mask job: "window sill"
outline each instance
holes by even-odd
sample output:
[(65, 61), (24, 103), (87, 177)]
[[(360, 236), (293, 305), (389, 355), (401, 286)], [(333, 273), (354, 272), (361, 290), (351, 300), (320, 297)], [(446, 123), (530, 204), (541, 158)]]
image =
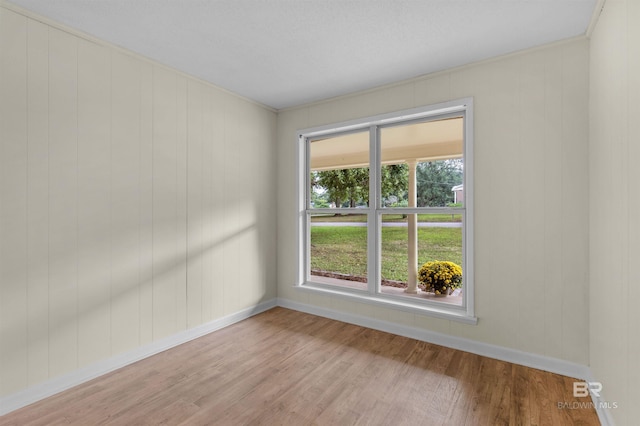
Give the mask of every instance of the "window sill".
[(293, 286), (300, 291), (314, 293), (367, 304), (400, 310), (406, 312), (455, 321), (467, 324), (476, 325), (478, 320), (477, 317), (468, 314), (464, 308), (452, 305), (446, 306), (437, 306), (434, 304), (411, 303), (410, 300), (401, 300), (380, 294), (373, 295), (362, 291), (351, 291), (311, 282), (306, 282), (304, 284)]

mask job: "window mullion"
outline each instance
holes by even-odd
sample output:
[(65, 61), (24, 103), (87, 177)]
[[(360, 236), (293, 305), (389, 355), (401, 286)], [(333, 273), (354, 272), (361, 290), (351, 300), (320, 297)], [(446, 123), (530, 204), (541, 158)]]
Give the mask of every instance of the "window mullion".
[(379, 283), (379, 244), (378, 227), (379, 217), (376, 212), (379, 207), (379, 200), (378, 196), (379, 192), (379, 176), (380, 168), (379, 164), (378, 131), (377, 126), (373, 125), (369, 127), (369, 187), (368, 220), (367, 247), (367, 252), (368, 290), (370, 294), (375, 294)]
[(310, 163), (310, 141), (308, 137), (304, 137), (304, 143), (305, 147), (304, 152), (305, 169), (304, 174), (304, 183), (305, 187), (304, 194), (304, 245), (305, 258), (303, 268), (304, 273), (303, 278), (303, 282), (309, 281), (311, 270), (310, 250), (311, 242), (311, 225), (310, 208), (311, 204), (310, 189), (311, 185), (310, 178), (310, 171), (308, 166)]

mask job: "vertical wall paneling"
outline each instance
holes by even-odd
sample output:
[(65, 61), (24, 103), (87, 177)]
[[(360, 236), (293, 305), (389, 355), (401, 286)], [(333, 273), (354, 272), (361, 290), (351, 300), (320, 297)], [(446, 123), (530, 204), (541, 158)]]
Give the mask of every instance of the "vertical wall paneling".
[(178, 240), (177, 195), (177, 162), (176, 87), (176, 76), (160, 67), (154, 66), (153, 71), (153, 269), (153, 334), (154, 340), (177, 332), (177, 283), (183, 278), (179, 274), (179, 264), (184, 262), (184, 249)]
[(214, 207), (213, 186), (214, 170), (212, 166), (213, 160), (213, 142), (212, 95), (209, 87), (204, 86), (201, 88), (202, 98), (202, 190), (203, 195), (200, 221), (202, 228), (201, 246), (202, 274), (201, 306), (202, 312), (202, 322), (213, 320), (213, 289), (216, 282), (216, 274), (213, 269), (213, 230), (217, 224), (213, 223), (212, 212)]
[(78, 284), (78, 365), (85, 365), (110, 355), (112, 332), (111, 322), (112, 304), (111, 293), (112, 265), (111, 238), (112, 232), (111, 221), (113, 214), (110, 204), (112, 193), (110, 189), (111, 169), (111, 151), (110, 146), (111, 128), (111, 75), (109, 54), (102, 48), (92, 43), (80, 40), (78, 44), (78, 93), (77, 194), (78, 248), (77, 252)]
[(49, 205), (49, 252), (50, 304), (49, 308), (50, 366), (50, 374), (55, 376), (75, 369), (78, 364), (78, 325), (77, 321), (78, 305), (77, 269), (78, 197), (78, 95), (77, 91), (78, 49), (78, 39), (62, 31), (50, 29), (49, 81), (49, 133), (50, 139), (49, 186), (50, 190)]
[[(4, 123), (5, 119), (5, 112), (8, 108), (4, 95), (8, 78), (5, 78), (5, 68), (9, 58), (4, 53), (7, 48), (5, 45), (9, 31), (6, 32), (2, 31), (6, 28), (5, 19), (6, 11), (0, 7), (0, 154), (4, 149), (2, 141), (4, 138), (5, 127)], [(4, 292), (8, 292), (8, 285), (4, 283), (6, 266), (4, 261), (0, 257), (0, 338), (2, 343), (5, 338), (5, 332), (8, 336), (8, 319), (4, 312), (4, 308), (7, 298)], [(0, 345), (0, 395), (10, 392), (3, 385), (6, 379), (5, 377), (4, 360), (9, 356)], [(0, 185), (0, 239), (3, 235), (4, 223), (3, 217), (4, 201), (4, 194)], [(1, 242), (0, 243), (0, 256), (4, 248)], [(0, 166), (3, 164), (2, 156), (0, 155)], [(0, 168), (0, 180), (2, 177), (1, 172)]]
[(617, 424), (630, 424), (630, 419), (625, 417), (630, 410), (626, 403), (629, 393), (628, 379), (635, 363), (629, 366), (628, 357), (618, 359), (619, 354), (624, 354), (626, 336), (622, 330), (628, 320), (625, 316), (624, 279), (622, 258), (626, 248), (627, 223), (622, 220), (626, 194), (622, 192), (622, 179), (629, 178), (622, 173), (622, 165), (628, 154), (623, 148), (623, 129), (627, 124), (623, 118), (628, 106), (626, 80), (627, 67), (625, 67), (627, 1), (606, 3), (592, 36), (591, 63), (590, 71), (592, 96), (590, 130), (590, 176), (591, 180), (590, 195), (591, 206), (590, 211), (590, 324), (590, 353), (594, 376), (606, 384), (603, 390), (603, 398), (614, 398), (620, 405), (620, 409), (614, 412)]
[(588, 66), (589, 55), (587, 44), (572, 49), (562, 48), (562, 66), (563, 96), (562, 109), (563, 124), (562, 131), (562, 190), (562, 243), (563, 247), (571, 247), (563, 255), (562, 276), (563, 324), (563, 351), (562, 358), (574, 360), (581, 364), (588, 365), (588, 340), (583, 338), (588, 335), (588, 291), (585, 291), (585, 283), (588, 283), (588, 268), (584, 268), (588, 260), (588, 214), (584, 211), (588, 208), (589, 188), (588, 162), (589, 157), (588, 146), (589, 141), (588, 124), (585, 119), (585, 111), (575, 105), (589, 105), (589, 74), (582, 71)]
[(111, 300), (112, 352), (119, 353), (137, 346), (139, 342), (139, 322), (140, 314), (139, 285), (141, 276), (140, 249), (141, 242), (140, 238), (141, 168), (140, 113), (141, 91), (140, 62), (124, 54), (114, 53), (111, 56), (111, 95), (111, 185), (111, 216), (112, 230), (110, 235), (112, 264), (118, 266), (112, 271), (111, 284)]
[(225, 264), (225, 252), (226, 248), (225, 241), (226, 220), (225, 203), (226, 197), (224, 173), (226, 165), (226, 122), (225, 111), (227, 107), (227, 95), (212, 89), (211, 98), (211, 113), (210, 118), (211, 137), (210, 141), (211, 149), (210, 167), (213, 172), (212, 181), (212, 206), (206, 217), (211, 225), (210, 247), (212, 272), (215, 278), (217, 285), (212, 286), (211, 299), (213, 316), (224, 315), (225, 292), (227, 280), (228, 265)]
[(190, 82), (187, 88), (187, 120), (188, 124), (187, 147), (187, 188), (188, 192), (187, 213), (187, 311), (187, 326), (202, 323), (203, 268), (203, 226), (202, 219), (204, 194), (203, 187), (203, 111), (204, 95), (201, 84)]
[[(451, 324), (452, 332), (468, 338), (471, 332), (477, 338), (497, 345), (508, 346), (518, 340), (518, 322), (512, 319), (518, 317), (518, 304), (514, 301), (520, 297), (520, 286), (514, 284), (512, 277), (518, 275), (517, 266), (519, 247), (517, 238), (519, 222), (517, 202), (511, 200), (519, 190), (520, 130), (519, 125), (521, 98), (519, 91), (520, 85), (520, 58), (514, 57), (497, 62), (492, 62), (467, 69), (453, 75), (451, 81), (458, 97), (463, 90), (474, 96), (474, 156), (475, 220), (474, 227), (476, 248), (475, 252), (476, 314), (480, 317), (484, 309), (500, 306), (501, 316), (483, 315), (486, 328), (472, 330), (462, 324)], [(484, 221), (497, 223), (501, 226), (477, 226)], [(479, 251), (478, 244), (483, 242), (485, 247)]]
[(0, 394), (11, 392), (26, 386), (28, 378), (27, 369), (28, 295), (27, 291), (28, 277), (27, 227), (28, 209), (27, 197), (28, 183), (27, 164), (28, 160), (27, 93), (27, 20), (13, 13), (1, 13), (0, 18), (0, 49), (2, 53), (0, 87), (0, 112), (2, 116), (0, 132), (0, 282), (2, 286), (0, 304), (0, 329), (2, 341), (0, 348)]
[(140, 269), (139, 282), (140, 288), (139, 292), (140, 344), (150, 343), (153, 338), (153, 258), (153, 226), (154, 222), (153, 209), (153, 114), (153, 73), (151, 64), (144, 62), (138, 62), (140, 90), (139, 111), (140, 122), (139, 133), (140, 158), (139, 165), (139, 215), (138, 219), (140, 250), (139, 255)]
[(225, 160), (223, 168), (224, 172), (224, 192), (223, 196), (225, 213), (223, 226), (225, 230), (224, 239), (226, 243), (223, 255), (224, 263), (223, 277), (224, 281), (224, 299), (223, 304), (226, 315), (238, 309), (239, 283), (243, 281), (240, 272), (241, 264), (239, 260), (241, 253), (240, 249), (241, 225), (239, 214), (239, 206), (246, 195), (240, 185), (240, 171), (244, 170), (244, 162), (240, 151), (239, 130), (239, 119), (237, 115), (239, 101), (235, 99), (230, 99), (225, 112)]
[(276, 261), (273, 249), (267, 252), (257, 237), (266, 232), (274, 239), (275, 219), (256, 222), (256, 206), (273, 213), (276, 201), (262, 193), (276, 187), (269, 179), (276, 167), (273, 161), (258, 163), (260, 150), (273, 148), (276, 113), (165, 67), (13, 11), (0, 4), (0, 398), (123, 353), (275, 297), (275, 276), (266, 270)]
[(640, 172), (637, 165), (640, 160), (640, 109), (636, 101), (640, 92), (640, 4), (635, 0), (606, 1), (592, 35), (590, 50), (590, 82), (589, 175), (590, 223), (589, 234), (590, 260), (589, 271), (590, 289), (589, 298), (590, 364), (595, 378), (603, 383), (602, 400), (617, 403), (617, 408), (608, 410), (614, 424), (635, 424), (640, 416), (640, 391), (637, 384), (640, 379), (640, 368), (637, 359), (640, 348), (640, 337), (638, 332), (640, 293), (639, 285), (640, 273), (636, 264), (640, 254), (640, 201), (638, 186)]
[(177, 191), (176, 195), (177, 235), (178, 246), (182, 253), (183, 258), (176, 266), (177, 279), (176, 284), (176, 313), (178, 330), (183, 330), (187, 328), (187, 262), (189, 258), (188, 249), (187, 227), (188, 221), (188, 191), (187, 168), (188, 132), (187, 111), (187, 79), (181, 76), (177, 76), (176, 81), (176, 171), (176, 185)]
[[(248, 143), (251, 136), (249, 128), (238, 121), (237, 126), (237, 135), (236, 170), (235, 174), (237, 188), (242, 195), (236, 198), (236, 217), (238, 229), (237, 237), (238, 261), (236, 272), (237, 276), (236, 281), (244, 283), (244, 290), (251, 298), (255, 292), (256, 280), (253, 275), (253, 271), (256, 266), (257, 256), (253, 245), (253, 239), (255, 232), (256, 209), (255, 198), (256, 189), (259, 185), (256, 178), (257, 171), (255, 158), (258, 151), (257, 149), (250, 150)], [(251, 108), (247, 108), (247, 119), (255, 123), (256, 119)], [(245, 308), (244, 304), (239, 304), (236, 309)], [(245, 103), (240, 102), (238, 106)]]
[(551, 49), (547, 54), (547, 59), (545, 63), (545, 114), (544, 139), (545, 161), (543, 165), (543, 180), (545, 188), (544, 211), (544, 260), (542, 268), (544, 276), (544, 308), (545, 312), (542, 320), (544, 324), (545, 355), (562, 358), (562, 299), (559, 295), (558, 289), (562, 288), (562, 263), (563, 249), (562, 242), (558, 240), (563, 228), (562, 217), (562, 155), (559, 149), (562, 145), (562, 109), (563, 98), (562, 93), (562, 49)]
[(278, 166), (277, 171), (277, 236), (278, 240), (277, 251), (277, 271), (278, 281), (287, 280), (288, 285), (283, 284), (278, 286), (278, 297), (306, 303), (308, 293), (296, 291), (293, 285), (297, 279), (297, 263), (289, 261), (286, 255), (293, 255), (297, 254), (296, 243), (296, 230), (290, 226), (290, 221), (297, 221), (295, 214), (296, 208), (295, 200), (291, 195), (297, 192), (296, 181), (297, 172), (295, 168), (296, 155), (295, 142), (295, 131), (309, 127), (308, 107), (279, 112), (277, 126), (277, 139), (279, 143), (277, 149)]
[[(265, 211), (262, 206), (268, 205), (268, 197), (274, 197), (267, 183), (269, 182), (269, 163), (277, 160), (272, 155), (273, 150), (259, 142), (258, 149), (254, 150), (253, 164), (255, 177), (250, 183), (254, 189), (252, 212), (254, 225), (253, 242), (256, 252), (257, 261), (254, 266), (252, 279), (255, 283), (255, 298), (258, 299), (269, 295), (269, 290), (266, 285), (271, 273), (273, 265), (269, 264), (264, 254), (274, 249), (270, 244), (275, 238), (269, 236), (269, 227), (263, 226), (276, 218), (272, 210)], [(263, 123), (262, 127), (269, 129), (272, 133), (275, 129), (271, 127), (264, 112), (254, 106), (253, 109), (256, 115), (256, 122)], [(248, 148), (261, 138), (256, 129), (251, 129), (250, 137), (248, 141)]]
[[(635, 182), (640, 182), (640, 168), (634, 166), (640, 159), (640, 119), (640, 106), (633, 96), (628, 95), (627, 104), (627, 160), (629, 164), (627, 179), (628, 215), (628, 264), (626, 282), (628, 287), (627, 300), (626, 298), (628, 318), (625, 337), (628, 341), (627, 346), (627, 374), (628, 380), (627, 401), (640, 401), (640, 388), (634, 384), (640, 382), (640, 367), (635, 361), (635, 354), (640, 354), (640, 336), (637, 329), (640, 324), (640, 310), (636, 307), (640, 300), (640, 287), (636, 283), (640, 283), (640, 269), (635, 264), (633, 260), (640, 256), (640, 205), (639, 190)], [(634, 94), (640, 94), (640, 2), (627, 2), (627, 37), (628, 43), (626, 51), (627, 63), (627, 94)], [(634, 403), (627, 414), (629, 421), (640, 418), (640, 407)]]
[[(261, 143), (255, 152), (254, 161), (255, 166), (254, 205), (255, 223), (254, 232), (254, 237), (257, 251), (256, 254), (258, 261), (255, 266), (253, 271), (256, 290), (256, 298), (268, 292), (264, 283), (268, 279), (269, 269), (263, 253), (269, 250), (269, 246), (265, 244), (266, 235), (263, 223), (270, 218), (272, 212), (263, 212), (260, 207), (265, 204), (265, 197), (269, 193), (269, 189), (263, 184), (268, 181), (268, 175), (266, 175), (266, 168), (264, 163), (270, 161), (270, 157), (269, 153)], [(258, 120), (266, 124), (264, 115), (259, 110), (255, 110)], [(252, 132), (250, 143), (255, 140), (259, 140), (259, 136)], [(265, 271), (261, 275), (260, 271)]]
[[(267, 299), (270, 297), (278, 297), (277, 289), (269, 285), (270, 282), (276, 282), (277, 278), (277, 270), (278, 264), (277, 260), (272, 262), (264, 253), (277, 253), (277, 246), (276, 242), (277, 234), (277, 227), (270, 224), (277, 224), (277, 209), (269, 209), (267, 215), (261, 216), (260, 231), (262, 234), (264, 248), (261, 252), (264, 257), (264, 261), (266, 274), (263, 282), (266, 289)], [(264, 160), (261, 163), (264, 178), (261, 202), (261, 211), (264, 211), (264, 207), (270, 205), (278, 200), (278, 193), (271, 188), (272, 182), (276, 182), (277, 174), (277, 169), (270, 166), (279, 162), (277, 149), (263, 142), (259, 139), (261, 150), (260, 158)], [(264, 120), (270, 129), (270, 138), (277, 141), (277, 122), (273, 122), (267, 114), (264, 114)]]
[(544, 171), (542, 167), (545, 161), (544, 122), (546, 108), (545, 99), (545, 64), (548, 54), (543, 51), (522, 58), (520, 63), (521, 73), (520, 84), (519, 151), (519, 158), (529, 159), (518, 163), (519, 174), (517, 194), (522, 194), (517, 201), (519, 228), (518, 242), (520, 254), (518, 268), (522, 278), (522, 286), (518, 301), (518, 309), (522, 314), (519, 319), (519, 346), (527, 352), (544, 353), (544, 322), (540, 321), (527, 326), (528, 318), (544, 316), (544, 275), (540, 273), (540, 265), (544, 265), (544, 215), (529, 216), (529, 212), (544, 208), (545, 186), (540, 184)]
[[(485, 261), (489, 262), (492, 273), (489, 279), (484, 282), (492, 281), (490, 292), (492, 306), (500, 306), (505, 318), (519, 318), (518, 304), (513, 299), (521, 299), (523, 285), (518, 278), (518, 285), (513, 285), (513, 278), (520, 275), (517, 260), (521, 257), (519, 244), (517, 238), (523, 218), (518, 215), (518, 202), (514, 196), (520, 192), (520, 162), (524, 160), (520, 155), (520, 134), (521, 103), (525, 102), (520, 91), (520, 58), (510, 58), (490, 67), (489, 87), (495, 89), (489, 94), (483, 93), (479, 100), (481, 107), (484, 99), (484, 119), (481, 123), (476, 122), (481, 129), (474, 136), (474, 141), (479, 141), (478, 149), (487, 151), (492, 158), (492, 162), (480, 164), (474, 162), (476, 174), (484, 174), (486, 184), (492, 189), (489, 201), (477, 199), (476, 207), (491, 205), (500, 207), (491, 211), (480, 212), (480, 217), (494, 221), (501, 226), (491, 226), (492, 240), (484, 242), (492, 253)], [(528, 322), (527, 318), (509, 321), (503, 324), (498, 324), (498, 318), (490, 318), (493, 326), (482, 332), (483, 337), (501, 346), (507, 346), (518, 340), (519, 326)], [(493, 327), (500, 329), (500, 333), (492, 332)], [(486, 109), (493, 111), (491, 115), (486, 115)]]
[(28, 19), (27, 49), (28, 77), (28, 183), (28, 306), (28, 381), (29, 385), (44, 381), (48, 376), (48, 303), (49, 297), (48, 278), (49, 274), (48, 269), (49, 258), (48, 254), (49, 238), (48, 213), (49, 193), (48, 184), (49, 166), (49, 141), (48, 133), (49, 121), (48, 98), (49, 89), (48, 76), (48, 27), (38, 22)]
[[(253, 208), (254, 216), (254, 236), (256, 255), (258, 261), (254, 266), (253, 274), (257, 290), (255, 296), (258, 300), (263, 297), (268, 297), (269, 291), (266, 285), (272, 266), (267, 264), (267, 259), (263, 254), (271, 249), (267, 243), (267, 239), (273, 241), (274, 239), (268, 237), (268, 228), (263, 225), (268, 222), (276, 219), (271, 210), (264, 215), (261, 215), (262, 210), (261, 206), (268, 205), (268, 200), (264, 199), (270, 195), (270, 188), (264, 184), (269, 181), (268, 166), (266, 163), (277, 160), (271, 157), (272, 150), (267, 150), (264, 144), (259, 144), (258, 150), (255, 150), (254, 161), (256, 173), (256, 183), (254, 191), (254, 204)], [(257, 122), (263, 123), (263, 127), (270, 128), (269, 124), (264, 113), (254, 106), (258, 118)], [(260, 139), (260, 134), (253, 128), (249, 142), (249, 147)]]

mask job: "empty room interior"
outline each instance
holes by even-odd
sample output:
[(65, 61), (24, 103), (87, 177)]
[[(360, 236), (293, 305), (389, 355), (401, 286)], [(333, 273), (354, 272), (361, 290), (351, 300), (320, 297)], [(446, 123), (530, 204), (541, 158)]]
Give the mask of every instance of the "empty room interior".
[(568, 0), (548, 1), (278, 0), (154, 1), (0, 0), (0, 425), (53, 424), (367, 424), (412, 425), (579, 424), (640, 425), (640, 308), (640, 270), (632, 267), (640, 251), (640, 137), (640, 35), (640, 0)]

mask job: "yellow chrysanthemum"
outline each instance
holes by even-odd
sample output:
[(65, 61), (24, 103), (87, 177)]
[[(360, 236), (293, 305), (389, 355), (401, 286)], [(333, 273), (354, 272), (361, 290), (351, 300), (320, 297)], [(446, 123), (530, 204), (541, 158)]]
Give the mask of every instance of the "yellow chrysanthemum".
[(437, 294), (446, 293), (447, 289), (459, 288), (462, 284), (462, 268), (458, 265), (452, 262), (446, 261), (430, 261), (421, 266), (418, 272), (418, 280), (422, 283), (429, 289), (434, 290)]

